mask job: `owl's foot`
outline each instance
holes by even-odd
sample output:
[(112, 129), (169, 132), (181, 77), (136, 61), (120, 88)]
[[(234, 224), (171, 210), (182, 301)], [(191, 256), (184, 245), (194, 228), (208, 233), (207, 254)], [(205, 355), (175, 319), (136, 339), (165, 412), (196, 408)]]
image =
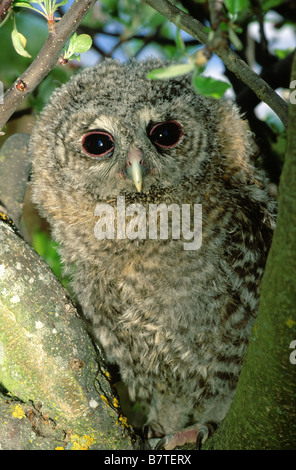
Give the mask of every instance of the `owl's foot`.
[(195, 443), (197, 451), (201, 449), (202, 444), (204, 444), (208, 438), (212, 433), (214, 429), (211, 424), (197, 424), (176, 432), (165, 435), (158, 443), (155, 448), (156, 451), (161, 449), (168, 450), (172, 450), (178, 446), (182, 446), (185, 444)]

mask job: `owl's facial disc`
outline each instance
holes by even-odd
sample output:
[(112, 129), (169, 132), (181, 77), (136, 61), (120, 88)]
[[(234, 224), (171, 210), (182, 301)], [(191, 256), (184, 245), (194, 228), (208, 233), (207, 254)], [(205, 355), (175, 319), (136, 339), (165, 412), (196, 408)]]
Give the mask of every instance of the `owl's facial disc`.
[(149, 170), (145, 164), (143, 157), (142, 151), (136, 147), (131, 147), (128, 153), (127, 163), (124, 171), (124, 175), (133, 181), (138, 192), (141, 192), (143, 183), (144, 177), (148, 174)]

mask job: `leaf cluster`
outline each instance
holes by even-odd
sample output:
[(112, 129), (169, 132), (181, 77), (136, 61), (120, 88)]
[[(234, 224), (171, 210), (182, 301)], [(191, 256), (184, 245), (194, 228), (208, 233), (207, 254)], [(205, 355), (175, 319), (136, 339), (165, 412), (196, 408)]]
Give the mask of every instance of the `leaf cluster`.
[[(258, 121), (255, 109), (260, 101), (235, 75), (226, 70), (220, 81), (209, 73), (211, 64), (219, 64), (211, 48), (216, 41), (226, 41), (239, 55), (244, 62), (261, 70), (260, 75), (275, 89), (279, 87), (288, 88), (291, 49), (290, 45), (281, 49), (272, 47), (272, 42), (266, 34), (267, 26), (277, 31), (289, 24), (293, 27), (296, 21), (293, 5), (285, 0), (224, 0), (221, 12), (212, 11), (210, 7), (221, 2), (198, 0), (180, 0), (178, 7), (203, 24), (207, 39), (206, 44), (201, 44), (178, 27), (178, 18), (174, 18), (175, 25), (170, 22), (169, 14), (165, 17), (149, 6), (145, 1), (135, 0), (100, 0), (89, 13), (63, 50), (58, 64), (64, 64), (75, 59), (80, 60), (80, 55), (91, 49), (97, 63), (105, 57), (112, 57), (124, 60), (134, 57), (140, 59), (156, 54), (176, 63), (165, 70), (159, 70), (151, 73), (150, 78), (155, 80), (191, 72), (193, 85), (198, 93), (220, 99), (230, 87), (238, 104), (249, 120), (251, 128), (258, 136), (264, 154), (274, 155), (271, 172), (276, 181), (278, 177), (280, 164), (276, 155), (278, 146), (278, 135), (282, 128), (278, 120), (271, 113), (266, 117), (267, 126)], [(6, 87), (29, 65), (40, 49), (41, 38), (47, 33), (46, 27), (37, 22), (37, 17), (44, 17), (47, 21), (56, 23), (67, 7), (68, 2), (51, 0), (34, 2), (26, 0), (14, 0), (10, 18), (0, 31), (1, 36), (7, 35), (7, 30), (11, 31), (14, 48), (21, 56), (10, 53), (6, 66), (4, 60), (0, 78)], [(28, 105), (40, 110), (55, 87), (67, 80), (71, 74), (76, 72), (79, 65), (76, 60), (72, 67), (56, 67), (28, 100)], [(260, 39), (250, 38), (250, 26), (258, 25)], [(280, 16), (279, 20), (271, 20), (268, 14), (271, 9)], [(214, 12), (216, 16), (216, 22), (212, 22)], [(6, 51), (1, 51), (1, 55), (5, 55)], [(250, 54), (250, 43), (253, 48)]]
[[(16, 12), (20, 11), (23, 9), (27, 9), (44, 17), (47, 21), (49, 32), (54, 32), (54, 23), (61, 18), (55, 14), (61, 7), (67, 5), (68, 0), (63, 0), (59, 2), (55, 0), (41, 0), (37, 1), (21, 0), (14, 0), (10, 14), (11, 13), (13, 21), (13, 27), (11, 35), (12, 43), (16, 52), (21, 56), (31, 58), (31, 54), (26, 50), (27, 38), (17, 29), (16, 20)], [(64, 50), (63, 59), (64, 63), (70, 60), (76, 59), (80, 60), (80, 54), (90, 49), (92, 44), (92, 40), (90, 36), (86, 34), (83, 34), (78, 37), (76, 33), (74, 33)]]

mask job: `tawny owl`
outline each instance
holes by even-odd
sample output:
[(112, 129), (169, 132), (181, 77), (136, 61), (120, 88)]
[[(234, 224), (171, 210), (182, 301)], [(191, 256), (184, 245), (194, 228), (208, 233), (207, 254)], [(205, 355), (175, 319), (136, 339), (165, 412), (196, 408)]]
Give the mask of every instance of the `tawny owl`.
[(87, 69), (56, 90), (38, 120), (30, 142), (33, 165), (32, 183), (33, 200), (51, 225), (53, 237), (58, 241), (66, 273), (71, 272), (74, 291), (108, 362), (117, 364), (131, 399), (145, 402), (149, 410), (145, 430), (146, 437), (161, 437), (160, 445), (167, 450), (190, 441), (201, 445), (225, 417), (235, 392), (252, 325), (258, 308), (258, 293), (274, 226), (274, 203), (270, 200), (266, 176), (253, 165), (251, 137), (234, 104), (225, 99), (217, 100), (197, 95), (191, 84), (191, 76), (158, 81), (146, 78), (149, 71), (163, 65), (161, 61), (152, 59), (144, 62), (132, 61), (124, 64), (111, 60)]

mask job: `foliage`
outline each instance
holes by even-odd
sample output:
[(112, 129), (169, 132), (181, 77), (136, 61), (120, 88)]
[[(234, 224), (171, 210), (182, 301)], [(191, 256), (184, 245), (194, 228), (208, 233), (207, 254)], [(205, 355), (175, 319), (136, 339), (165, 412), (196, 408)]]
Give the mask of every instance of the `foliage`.
[[(165, 18), (143, 2), (138, 0), (127, 1), (101, 0), (91, 11), (79, 29), (83, 34), (73, 35), (62, 55), (60, 63), (64, 64), (69, 60), (80, 59), (80, 54), (87, 51), (91, 46), (90, 35), (93, 40), (92, 50), (99, 53), (98, 60), (102, 57), (110, 55), (124, 59), (146, 55), (153, 47), (154, 53), (179, 62), (185, 60), (188, 66), (183, 69), (185, 74), (189, 70), (193, 72), (193, 84), (198, 92), (208, 96), (221, 97), (229, 87), (229, 81), (234, 86), (234, 79), (226, 73), (225, 79), (219, 81), (216, 77), (204, 78), (209, 76), (207, 62), (199, 64), (200, 50), (201, 46), (191, 38), (185, 35), (176, 28)], [(232, 43), (233, 47), (245, 57), (248, 40), (247, 27), (255, 22), (261, 26), (267, 24), (266, 15), (270, 8), (282, 7), (286, 4), (285, 0), (265, 0), (261, 2), (256, 2), (256, 9), (250, 0), (225, 0), (222, 15), (219, 21), (218, 28), (219, 32), (226, 35), (228, 41)], [(42, 15), (50, 23), (58, 20), (61, 7), (67, 6), (68, 1), (59, 1), (51, 0), (34, 2), (26, 0), (14, 0), (12, 14), (14, 20), (10, 24), (14, 48), (18, 53), (27, 58), (34, 57), (30, 51), (31, 47), (26, 43), (32, 40), (32, 44), (40, 43), (38, 37), (34, 40), (34, 27), (28, 36), (24, 30), (21, 18), (25, 9), (27, 13), (25, 23), (31, 22), (34, 14)], [(184, 0), (181, 4), (181, 8), (189, 12), (193, 17), (199, 14), (205, 26), (210, 41), (214, 39), (215, 31), (209, 27), (210, 13), (205, 2), (194, 2), (194, 0)], [(270, 63), (289, 52), (278, 48), (271, 53), (262, 46), (260, 55), (270, 56)], [(179, 63), (167, 71), (166, 76), (173, 76), (180, 73)], [(164, 75), (159, 71), (150, 77), (156, 79)], [(266, 42), (263, 36), (262, 44)], [(67, 73), (63, 79), (68, 79)]]
[(82, 34), (78, 36), (75, 32), (70, 39), (69, 42), (68, 46), (63, 55), (63, 59), (66, 60), (73, 60), (75, 59), (80, 60), (80, 54), (88, 51), (90, 48), (92, 44), (92, 40), (90, 36), (86, 34)]
[(51, 268), (56, 276), (63, 282), (61, 263), (57, 248), (58, 248), (57, 243), (52, 240), (48, 234), (44, 231), (38, 230), (34, 230), (32, 238), (32, 245), (35, 250), (46, 262)]
[[(40, 14), (45, 17), (47, 21), (54, 20), (55, 18), (55, 13), (59, 7), (60, 7), (68, 3), (67, 0), (64, 0), (59, 3), (56, 2), (56, 0), (50, 0), (38, 1), (18, 0), (14, 2), (14, 7), (27, 8), (28, 8)], [(36, 4), (40, 7), (38, 8), (33, 4)]]
[[(29, 52), (25, 49), (27, 41), (26, 37), (17, 30), (14, 11), (22, 8), (29, 9), (38, 14), (42, 15), (47, 21), (48, 28), (51, 33), (53, 31), (55, 22), (61, 18), (55, 15), (56, 11), (61, 7), (67, 4), (69, 0), (64, 0), (58, 3), (54, 0), (35, 1), (21, 0), (13, 2), (13, 8), (11, 11), (14, 24), (11, 36), (13, 45), (17, 53), (22, 56), (31, 58)], [(83, 34), (78, 37), (75, 32), (69, 41), (68, 46), (63, 55), (64, 63), (69, 60), (77, 59), (80, 60), (80, 55), (78, 54), (85, 52), (90, 49), (92, 42), (91, 38), (88, 34)]]

